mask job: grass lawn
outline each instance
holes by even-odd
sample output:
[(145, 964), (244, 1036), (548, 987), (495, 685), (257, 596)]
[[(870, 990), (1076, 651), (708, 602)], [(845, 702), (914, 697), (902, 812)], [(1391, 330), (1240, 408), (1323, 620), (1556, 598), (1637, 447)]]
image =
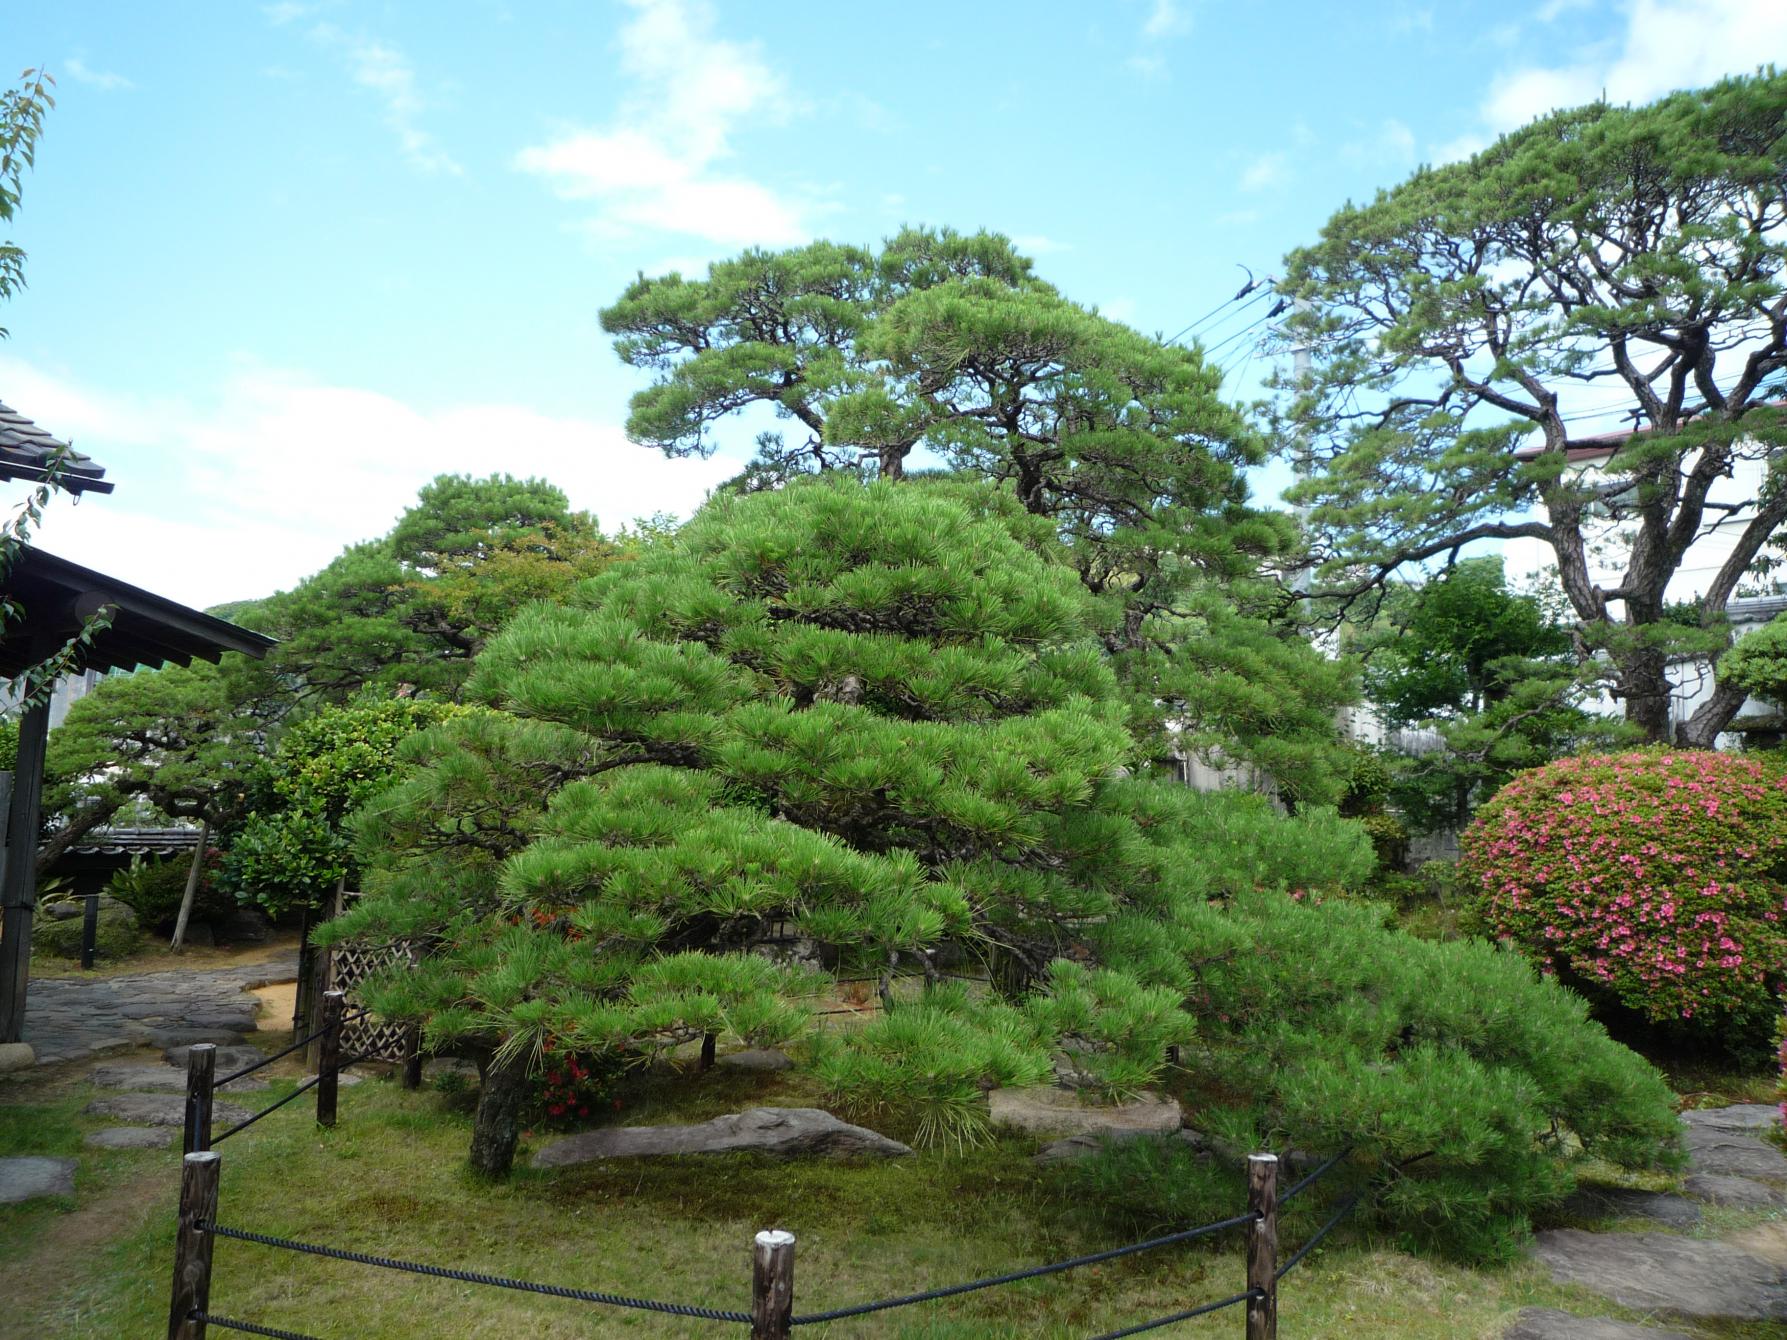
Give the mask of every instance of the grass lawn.
[[(463, 1099), (432, 1088), (414, 1095), (373, 1078), (342, 1091), (339, 1127), (316, 1129), (303, 1098), (224, 1145), (220, 1218), (226, 1225), (412, 1260), (736, 1310), (749, 1308), (749, 1244), (756, 1229), (781, 1226), (798, 1234), (796, 1312), (941, 1285), (1118, 1244), (1128, 1236), (1093, 1217), (1057, 1172), (1034, 1166), (1030, 1141), (874, 1163), (779, 1162), (746, 1156), (619, 1162), (546, 1172), (525, 1169), (503, 1186), (477, 1182), (463, 1170), (469, 1123)], [(0, 1220), (0, 1335), (24, 1337), (152, 1337), (164, 1333), (178, 1171), (174, 1151), (101, 1154), (80, 1147), (87, 1087), (72, 1070), (59, 1084), (0, 1086), (0, 1145), (11, 1151), (80, 1155), (77, 1205), (12, 1206)], [(744, 1328), (622, 1311), (399, 1274), (224, 1240), (217, 1243), (212, 1311), (331, 1340), (459, 1340), (472, 1337), (741, 1336)], [(1406, 1254), (1364, 1228), (1344, 1229), (1286, 1280), (1280, 1308), (1283, 1336), (1456, 1340), (1497, 1337), (1519, 1307), (1535, 1304), (1643, 1321), (1577, 1291), (1555, 1288), (1525, 1263), (1484, 1271)], [(814, 1337), (1083, 1337), (1240, 1291), (1244, 1272), (1239, 1237), (1169, 1249), (1020, 1285), (807, 1330)], [(629, 1095), (628, 1123), (669, 1119), (694, 1121), (754, 1103), (804, 1104), (814, 1098), (802, 1079), (717, 1071), (708, 1076), (640, 1081)], [(1234, 1310), (1161, 1331), (1172, 1336), (1240, 1336), (1241, 1316)], [(1787, 1340), (1787, 1327), (1703, 1328), (1699, 1336)], [(1281, 1233), (1288, 1251), (1311, 1224), (1296, 1218)]]

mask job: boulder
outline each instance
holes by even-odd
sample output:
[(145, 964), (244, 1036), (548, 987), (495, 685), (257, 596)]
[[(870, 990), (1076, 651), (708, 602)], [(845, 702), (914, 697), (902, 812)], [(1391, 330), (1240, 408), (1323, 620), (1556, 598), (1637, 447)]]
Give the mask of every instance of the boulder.
[(1771, 1144), (1755, 1136), (1706, 1125), (1689, 1125), (1685, 1134), (1691, 1172), (1787, 1182), (1787, 1156)]
[(1787, 1205), (1787, 1196), (1763, 1183), (1742, 1177), (1707, 1173), (1693, 1173), (1684, 1180), (1684, 1188), (1688, 1194), (1715, 1205), (1740, 1208), (1770, 1208)]
[(1682, 1196), (1622, 1188), (1582, 1187), (1561, 1203), (1560, 1210), (1570, 1217), (1583, 1219), (1644, 1218), (1678, 1228), (1687, 1228), (1697, 1223), (1701, 1216), (1700, 1206)]
[(722, 1067), (748, 1071), (773, 1072), (791, 1069), (794, 1063), (785, 1053), (774, 1049), (747, 1049), (721, 1055), (717, 1059), (717, 1064)]
[(35, 1049), (28, 1043), (19, 1042), (0, 1044), (0, 1073), (16, 1070), (28, 1069), (36, 1064)]
[(271, 927), (266, 917), (257, 908), (239, 907), (224, 917), (211, 923), (214, 938), (223, 943), (233, 944), (246, 943), (262, 943), (269, 938)]
[(76, 1161), (72, 1159), (34, 1156), (0, 1158), (0, 1204), (13, 1204), (41, 1197), (73, 1195)]
[(178, 1132), (166, 1127), (119, 1126), (102, 1128), (87, 1133), (83, 1142), (90, 1147), (104, 1149), (158, 1149), (170, 1147), (178, 1138)]
[[(185, 1121), (185, 1098), (183, 1093), (131, 1093), (102, 1097), (91, 1102), (84, 1110), (87, 1114), (132, 1124), (182, 1128)], [(214, 1126), (232, 1125), (245, 1119), (251, 1114), (248, 1110), (232, 1103), (216, 1102), (212, 1105)]]
[(1557, 1283), (1578, 1285), (1628, 1308), (1710, 1319), (1787, 1321), (1787, 1270), (1721, 1242), (1661, 1234), (1591, 1233), (1569, 1228), (1539, 1232), (1531, 1250)]
[(1771, 1104), (1739, 1104), (1719, 1108), (1691, 1110), (1682, 1114), (1682, 1121), (1691, 1128), (1711, 1129), (1731, 1133), (1759, 1134), (1782, 1127), (1781, 1112)]
[(1503, 1340), (1693, 1340), (1683, 1332), (1634, 1325), (1605, 1318), (1584, 1318), (1554, 1309), (1534, 1308), (1523, 1309), (1510, 1329), (1504, 1333)]
[(1114, 1105), (1096, 1105), (1085, 1103), (1068, 1091), (1050, 1088), (1028, 1088), (1020, 1089), (996, 1089), (989, 1094), (990, 1117), (993, 1124), (1044, 1137), (1057, 1137), (1108, 1132), (1171, 1133), (1182, 1126), (1182, 1113), (1178, 1101), (1157, 1095), (1145, 1095), (1131, 1102)]
[(606, 1128), (578, 1133), (552, 1142), (534, 1155), (533, 1166), (545, 1168), (575, 1165), (600, 1159), (742, 1152), (757, 1152), (781, 1157), (814, 1156), (841, 1158), (860, 1156), (891, 1157), (912, 1154), (911, 1148), (865, 1128), (846, 1123), (820, 1109), (762, 1107), (693, 1125)]

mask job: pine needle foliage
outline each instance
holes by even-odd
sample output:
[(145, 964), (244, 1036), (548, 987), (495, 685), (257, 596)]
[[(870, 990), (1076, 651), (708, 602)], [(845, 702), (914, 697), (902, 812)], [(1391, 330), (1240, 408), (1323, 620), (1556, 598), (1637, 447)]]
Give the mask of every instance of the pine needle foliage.
[[(1565, 1141), (1635, 1163), (1667, 1158), (1675, 1126), (1662, 1082), (1516, 959), (1475, 945), (1421, 946), (1345, 902), (1295, 901), (1363, 880), (1373, 858), (1358, 825), (1315, 807), (1288, 817), (1263, 795), (1200, 792), (1148, 775), (1099, 634), (1121, 612), (1083, 586), (1057, 533), (993, 486), (945, 480), (867, 483), (834, 476), (715, 500), (680, 532), (580, 585), (570, 603), (528, 607), (480, 655), (467, 691), (490, 709), (454, 718), (401, 746), (414, 771), (366, 809), (359, 840), (371, 872), (367, 898), (325, 930), (328, 939), (406, 934), (435, 941), (426, 965), (375, 990), (375, 1009), (423, 1023), (432, 1042), (475, 1042), (512, 1064), (551, 1049), (652, 1055), (705, 1036), (759, 1046), (805, 1043), (810, 1064), (844, 1109), (894, 1119), (923, 1140), (961, 1146), (981, 1137), (987, 1089), (1045, 1083), (1064, 1065), (1093, 1093), (1118, 1096), (1167, 1083), (1204, 1095), (1200, 1121), (1264, 1140), (1356, 1146), (1402, 1218), (1440, 1213), (1404, 1186), (1487, 1178), (1500, 1199), (1457, 1210), (1478, 1225), (1518, 1212), (1565, 1183)], [(815, 1010), (839, 976), (876, 978), (885, 1009), (869, 1023), (836, 1031), (818, 1027)]]

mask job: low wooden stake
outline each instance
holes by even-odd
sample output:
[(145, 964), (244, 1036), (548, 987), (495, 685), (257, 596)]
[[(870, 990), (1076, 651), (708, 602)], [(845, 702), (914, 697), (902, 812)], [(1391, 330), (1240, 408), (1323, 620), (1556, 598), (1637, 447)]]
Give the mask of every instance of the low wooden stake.
[(91, 970), (94, 965), (96, 950), (98, 926), (98, 904), (99, 894), (94, 893), (84, 896), (83, 921), (81, 947), (81, 966), (83, 970)]
[(183, 1152), (189, 1154), (207, 1151), (211, 1147), (215, 1076), (215, 1060), (216, 1048), (214, 1044), (193, 1044), (188, 1049), (186, 1114)]
[(1277, 1186), (1278, 1156), (1268, 1153), (1257, 1153), (1248, 1156), (1249, 1209), (1257, 1216), (1249, 1231), (1247, 1261), (1247, 1287), (1252, 1293), (1246, 1305), (1246, 1340), (1277, 1340)]
[(218, 1202), (220, 1155), (212, 1150), (185, 1154), (183, 1161), (177, 1236), (167, 1340), (206, 1340), (207, 1324), (195, 1318), (191, 1314), (208, 1310), (214, 1237), (198, 1226), (214, 1224)]
[(316, 1120), (319, 1125), (331, 1127), (336, 1123), (339, 1067), (341, 1048), (342, 1018), (344, 1011), (345, 991), (331, 990), (324, 992), (322, 1006), (322, 1029), (318, 1066), (319, 1082), (316, 1087)]
[(405, 1049), (402, 1074), (402, 1087), (407, 1090), (416, 1090), (420, 1088), (423, 1072), (423, 1060), (421, 1046), (421, 1033), (419, 1027), (412, 1027), (406, 1031)]
[(755, 1235), (753, 1261), (752, 1340), (789, 1340), (793, 1302), (795, 1239), (794, 1234), (781, 1230), (764, 1230)]

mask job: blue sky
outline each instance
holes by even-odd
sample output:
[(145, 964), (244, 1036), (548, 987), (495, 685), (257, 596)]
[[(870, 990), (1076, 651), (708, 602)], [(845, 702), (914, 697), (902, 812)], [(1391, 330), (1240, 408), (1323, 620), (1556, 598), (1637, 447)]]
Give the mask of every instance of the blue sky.
[[(669, 462), (626, 443), (620, 427), (639, 376), (613, 358), (595, 315), (636, 272), (694, 268), (753, 244), (789, 245), (820, 236), (870, 243), (906, 222), (1000, 229), (1018, 239), (1066, 294), (1149, 331), (1174, 332), (1234, 293), (1247, 266), (1267, 274), (1341, 203), (1395, 183), (1421, 162), (1454, 158), (1551, 107), (1608, 97), (1633, 102), (1787, 57), (1787, 5), (1777, 0), (1367, 0), (870, 3), (665, 0), (209, 3), (70, 3), (10, 6), (0, 32), (5, 62), (50, 68), (60, 97), (11, 236), (28, 250), (28, 290), (1, 315), (0, 398), (105, 463), (118, 492), (51, 512), (45, 546), (199, 605), (267, 593), (317, 569), (345, 544), (383, 531), (424, 481), (443, 470), (545, 475), (611, 526), (657, 510), (686, 513), (738, 460)], [(1215, 350), (1237, 399), (1250, 397), (1262, 368), (1245, 337)], [(1259, 311), (1212, 331), (1213, 347)]]

